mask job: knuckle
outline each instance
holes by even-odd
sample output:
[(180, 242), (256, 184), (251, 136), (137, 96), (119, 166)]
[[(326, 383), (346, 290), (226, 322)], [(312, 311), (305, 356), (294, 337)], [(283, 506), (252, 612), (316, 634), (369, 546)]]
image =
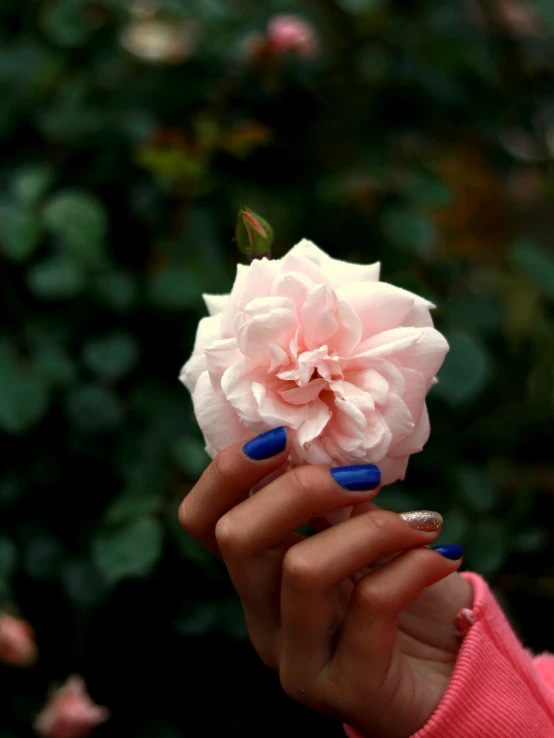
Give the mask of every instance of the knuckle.
[(299, 494), (308, 499), (312, 498), (316, 492), (319, 496), (322, 488), (330, 483), (324, 468), (319, 466), (304, 465), (293, 469), (288, 474), (290, 486)]
[(371, 537), (372, 538), (381, 541), (387, 537), (390, 533), (390, 514), (386, 511), (373, 511), (368, 514), (360, 516), (360, 519), (367, 528)]
[(313, 589), (315, 583), (317, 585), (317, 574), (312, 557), (308, 556), (302, 549), (301, 545), (298, 545), (289, 549), (284, 557), (282, 567), (283, 577), (283, 581), (293, 589), (298, 590), (305, 590), (309, 588)]
[(369, 615), (377, 615), (384, 614), (387, 610), (387, 603), (385, 598), (379, 588), (371, 580), (370, 576), (359, 581), (352, 592), (351, 601), (360, 611)]
[(222, 554), (235, 554), (242, 549), (241, 539), (241, 535), (237, 525), (230, 514), (226, 514), (216, 523), (215, 530), (215, 539)]

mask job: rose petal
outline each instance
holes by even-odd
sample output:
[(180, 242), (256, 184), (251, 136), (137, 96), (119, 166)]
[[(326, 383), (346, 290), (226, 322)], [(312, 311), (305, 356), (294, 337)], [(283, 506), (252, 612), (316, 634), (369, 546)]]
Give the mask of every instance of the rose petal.
[[(283, 259), (283, 271), (298, 271), (288, 268), (292, 264), (309, 264), (314, 266), (322, 277), (317, 283), (326, 283), (336, 286), (343, 284), (363, 282), (376, 282), (379, 278), (380, 264), (361, 265), (334, 259), (320, 249), (312, 242), (303, 238)], [(307, 271), (300, 272), (308, 275)]]
[(295, 387), (292, 389), (278, 391), (281, 397), (285, 402), (295, 405), (301, 405), (310, 403), (317, 398), (322, 390), (327, 386), (327, 382), (323, 379), (316, 379), (304, 385)]
[(248, 303), (257, 298), (270, 296), (271, 285), (278, 273), (278, 267), (277, 262), (264, 258), (254, 260), (250, 266), (237, 265), (237, 273), (227, 306), (221, 316), (221, 329), (223, 338), (229, 338), (234, 336), (234, 326), (236, 315), (243, 310)]
[(322, 344), (326, 344), (330, 338), (336, 334), (339, 328), (339, 322), (337, 314), (337, 300), (335, 294), (324, 285), (320, 285), (309, 295), (300, 312), (300, 321), (304, 330), (303, 335), (306, 348), (312, 350), (319, 348)]
[(247, 439), (252, 435), (241, 423), (235, 411), (221, 390), (216, 392), (211, 384), (207, 370), (199, 378), (192, 397), (196, 418), (209, 446), (212, 457), (231, 444)]
[(399, 480), (403, 480), (405, 476), (409, 459), (409, 455), (403, 457), (393, 458), (389, 456), (384, 457), (379, 463), (379, 467), (381, 474), (381, 486), (385, 486)]
[(401, 327), (382, 332), (367, 339), (358, 346), (357, 353), (345, 362), (346, 369), (362, 368), (371, 367), (371, 359), (387, 356), (396, 355), (414, 345), (421, 338), (422, 334), (425, 329)]
[(302, 424), (309, 418), (309, 406), (303, 405), (297, 406), (286, 403), (282, 401), (278, 393), (268, 388), (265, 384), (256, 381), (252, 385), (252, 392), (256, 401), (259, 415), (269, 429), (283, 425), (298, 430)]
[(440, 368), (449, 349), (448, 343), (443, 335), (433, 328), (425, 327), (420, 329), (405, 329), (409, 330), (419, 330), (421, 335), (417, 341), (395, 352), (393, 358), (396, 364), (420, 372), (423, 376), (427, 387), (429, 387), (434, 377)]
[(241, 363), (244, 358), (238, 348), (237, 342), (234, 337), (229, 339), (220, 339), (213, 342), (210, 346), (205, 349), (206, 365), (213, 388), (216, 390), (220, 389), (220, 381), (223, 374), (232, 364)]
[(416, 426), (412, 433), (406, 438), (391, 449), (390, 454), (393, 457), (407, 456), (421, 451), (428, 439), (430, 434), (430, 426), (427, 408), (423, 405), (422, 413)]
[(199, 322), (197, 330), (193, 352), (190, 358), (181, 369), (179, 378), (191, 393), (193, 392), (199, 377), (207, 368), (204, 352), (205, 348), (220, 338), (220, 316), (203, 317)]
[[(298, 325), (298, 320), (294, 307), (276, 307), (265, 313), (258, 313), (248, 320), (244, 319), (243, 325), (238, 331), (237, 337), (239, 349), (254, 365), (269, 367), (273, 361), (269, 348), (270, 343), (276, 344), (284, 348), (289, 344), (296, 332)], [(282, 298), (265, 298), (269, 300), (282, 300)], [(237, 321), (243, 320), (244, 315), (237, 319)]]
[(290, 299), (294, 302), (298, 314), (299, 313), (309, 295), (315, 289), (316, 284), (308, 277), (298, 273), (286, 273), (278, 276), (274, 281), (271, 288), (271, 295), (283, 297)]
[(351, 305), (344, 300), (339, 299), (337, 302), (337, 311), (340, 325), (340, 329), (334, 336), (331, 345), (337, 355), (344, 358), (351, 356), (360, 343), (362, 335), (362, 324), (357, 314)]
[(228, 304), (230, 295), (203, 294), (202, 296), (208, 310), (210, 316), (218, 315), (224, 311)]
[(383, 419), (391, 432), (395, 442), (401, 439), (412, 433), (415, 427), (415, 423), (406, 405), (402, 399), (393, 393), (389, 393), (386, 403), (382, 411)]
[(338, 297), (347, 301), (355, 310), (360, 320), (362, 327), (362, 340), (379, 333), (405, 325), (404, 320), (413, 308), (415, 303), (415, 296), (407, 291), (382, 282), (377, 282), (370, 284), (346, 284), (338, 287), (336, 291)]
[(308, 410), (308, 417), (299, 428), (297, 432), (297, 440), (298, 444), (304, 447), (315, 439), (319, 437), (324, 430), (331, 416), (331, 412), (328, 406), (320, 400), (315, 400), (307, 406)]
[(263, 378), (263, 370), (255, 369), (248, 372), (245, 363), (232, 365), (226, 370), (221, 379), (221, 389), (239, 418), (246, 427), (257, 433), (267, 430), (258, 412), (258, 405), (254, 397), (252, 389), (253, 382)]
[(424, 378), (422, 374), (414, 370), (403, 367), (399, 367), (405, 381), (405, 386), (404, 391), (401, 395), (403, 401), (406, 405), (410, 413), (415, 424), (419, 421), (425, 403), (426, 387)]

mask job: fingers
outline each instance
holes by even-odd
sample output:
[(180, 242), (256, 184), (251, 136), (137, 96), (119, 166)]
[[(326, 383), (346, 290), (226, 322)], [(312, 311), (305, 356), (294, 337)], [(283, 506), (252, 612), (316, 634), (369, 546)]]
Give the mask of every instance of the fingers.
[[(378, 468), (373, 465), (361, 465), (356, 467), (341, 467), (336, 469), (320, 466), (305, 466), (294, 469), (269, 484), (253, 496), (238, 505), (218, 522), (216, 534), (219, 545), (229, 557), (253, 554), (279, 545), (293, 532), (311, 520), (344, 507), (352, 505), (353, 501), (368, 500), (376, 495), (380, 476)], [(347, 477), (351, 472), (352, 478)]]
[[(352, 499), (367, 499), (376, 494), (375, 488), (379, 480), (379, 473), (375, 466), (357, 467), (351, 477), (347, 467), (345, 480), (344, 472), (319, 466), (300, 467), (285, 474), (236, 506), (220, 519), (216, 527), (216, 539), (234, 585), (240, 595), (245, 611), (252, 641), (266, 664), (275, 666), (279, 662), (280, 600), (282, 563), (287, 550), (303, 538), (294, 531), (316, 516), (352, 504)], [(356, 486), (357, 491), (346, 490), (342, 485)], [(358, 488), (363, 486), (370, 488), (363, 491)]]
[(281, 427), (258, 436), (246, 444), (238, 443), (222, 451), (207, 468), (198, 482), (184, 500), (179, 509), (179, 519), (183, 528), (202, 545), (218, 556), (219, 552), (215, 536), (215, 528), (218, 520), (234, 506), (248, 497), (250, 489), (281, 466), (286, 460), (288, 453), (288, 442), (286, 429)]
[(429, 548), (418, 548), (407, 551), (385, 565), (361, 579), (353, 589), (333, 660), (333, 669), (342, 674), (359, 674), (363, 670), (368, 671), (376, 681), (382, 678), (389, 664), (396, 634), (396, 616), (422, 593), (424, 589), (448, 576), (460, 567), (462, 553), (460, 547), (448, 547), (459, 551), (459, 559), (450, 559)]
[[(342, 620), (352, 587), (352, 577), (360, 570), (386, 555), (432, 542), (440, 533), (440, 525), (431, 531), (416, 530), (397, 514), (382, 510), (375, 510), (355, 517), (290, 547), (284, 558), (281, 597), (282, 634), (281, 639), (281, 670), (301, 683), (314, 678), (322, 671), (330, 659), (335, 645), (332, 636)], [(342, 586), (342, 592), (337, 596), (337, 586)]]

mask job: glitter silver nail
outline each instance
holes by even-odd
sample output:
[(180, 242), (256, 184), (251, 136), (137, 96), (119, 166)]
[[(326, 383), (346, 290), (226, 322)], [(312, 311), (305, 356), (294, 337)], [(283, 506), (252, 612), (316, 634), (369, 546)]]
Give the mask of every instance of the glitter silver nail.
[(400, 513), (400, 517), (414, 529), (427, 532), (437, 531), (442, 527), (443, 519), (439, 512), (427, 510), (420, 510)]

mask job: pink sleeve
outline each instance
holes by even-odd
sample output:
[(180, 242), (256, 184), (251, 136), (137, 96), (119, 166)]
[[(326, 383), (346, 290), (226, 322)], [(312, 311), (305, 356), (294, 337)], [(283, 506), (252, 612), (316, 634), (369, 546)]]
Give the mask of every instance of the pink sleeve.
[[(512, 630), (505, 616), (484, 580), (476, 574), (466, 572), (461, 575), (472, 584), (474, 591), (473, 610), (461, 610), (458, 616), (458, 627), (463, 640), (454, 671), (446, 691), (438, 707), (427, 723), (410, 738), (554, 738), (554, 656), (546, 654), (533, 658), (532, 654), (524, 649)], [(348, 738), (362, 738), (350, 726), (344, 726)]]

